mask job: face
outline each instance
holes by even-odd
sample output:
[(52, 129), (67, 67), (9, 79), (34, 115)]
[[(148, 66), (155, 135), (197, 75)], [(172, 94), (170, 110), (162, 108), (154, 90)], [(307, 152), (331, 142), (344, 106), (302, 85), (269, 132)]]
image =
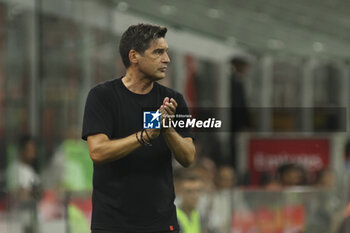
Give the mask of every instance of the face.
[(198, 180), (196, 181), (187, 180), (183, 181), (181, 189), (183, 205), (187, 206), (187, 207), (192, 209), (195, 208), (199, 200), (201, 192), (202, 192), (202, 182)]
[(240, 76), (244, 76), (247, 72), (249, 67), (247, 64), (239, 64), (241, 65), (232, 66), (233, 72), (237, 72)]
[(30, 164), (35, 160), (36, 156), (36, 149), (35, 142), (33, 141), (29, 141), (25, 146), (22, 153), (23, 153), (23, 157), (26, 162)]
[(329, 171), (324, 174), (323, 175), (319, 183), (319, 185), (323, 187), (332, 188), (335, 184), (335, 178), (333, 173)]
[(217, 184), (218, 188), (223, 189), (228, 189), (233, 187), (235, 182), (234, 172), (232, 168), (227, 167), (223, 167), (218, 170), (218, 173), (216, 178), (217, 180)]
[(159, 80), (165, 78), (166, 74), (167, 66), (170, 61), (168, 54), (168, 45), (165, 40), (164, 38), (160, 38), (155, 41), (151, 41), (150, 43), (150, 47), (143, 53), (145, 54), (139, 54), (138, 59), (138, 65), (139, 71), (145, 75), (145, 76), (150, 78), (153, 80)]
[(300, 185), (302, 181), (302, 174), (299, 170), (295, 169), (292, 169), (288, 171), (282, 176), (282, 181), (283, 185), (288, 186)]
[(206, 169), (202, 167), (196, 167), (195, 169), (194, 167), (194, 172), (200, 177), (202, 181), (206, 181), (203, 184), (203, 189), (204, 189), (208, 192), (212, 190), (214, 187), (214, 178), (213, 173)]

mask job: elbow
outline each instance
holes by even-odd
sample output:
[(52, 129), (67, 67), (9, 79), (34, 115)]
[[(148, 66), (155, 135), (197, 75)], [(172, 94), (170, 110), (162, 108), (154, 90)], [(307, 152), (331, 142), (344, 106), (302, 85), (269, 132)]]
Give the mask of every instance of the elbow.
[(93, 162), (93, 163), (97, 164), (101, 164), (105, 162), (104, 161), (102, 158), (104, 157), (96, 150), (94, 150), (90, 152), (90, 156)]
[(110, 141), (109, 140), (107, 136), (102, 134), (96, 134), (98, 135), (93, 135), (88, 137), (88, 141), (89, 153), (90, 157), (94, 164), (98, 164), (105, 163), (108, 157), (108, 154), (106, 148), (109, 148), (106, 146), (106, 142)]
[(193, 147), (186, 157), (187, 158), (182, 164), (183, 167), (187, 168), (189, 167), (194, 163), (196, 155), (196, 151), (194, 145)]

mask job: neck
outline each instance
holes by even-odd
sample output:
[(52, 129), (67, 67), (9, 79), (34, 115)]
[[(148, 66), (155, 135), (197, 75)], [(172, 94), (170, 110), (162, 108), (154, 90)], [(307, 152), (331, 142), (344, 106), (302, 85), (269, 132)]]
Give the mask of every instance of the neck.
[(190, 216), (190, 215), (193, 210), (193, 208), (187, 206), (181, 205), (181, 209), (185, 212), (186, 215)]
[(131, 91), (137, 94), (146, 94), (150, 92), (152, 90), (153, 86), (153, 82), (151, 79), (136, 73), (131, 70), (128, 70), (125, 76), (122, 80), (122, 81), (126, 88), (127, 88)]
[(31, 165), (29, 161), (23, 157), (21, 157), (20, 160), (22, 163), (29, 165)]

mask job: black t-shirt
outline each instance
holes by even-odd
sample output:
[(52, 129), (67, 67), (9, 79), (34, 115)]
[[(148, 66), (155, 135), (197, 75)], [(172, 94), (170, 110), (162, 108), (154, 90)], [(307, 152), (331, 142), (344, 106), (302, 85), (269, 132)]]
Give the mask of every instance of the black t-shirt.
[(250, 124), (249, 120), (249, 116), (248, 107), (246, 101), (246, 95), (245, 90), (243, 84), (237, 75), (233, 74), (231, 78), (231, 128), (232, 132), (236, 132), (246, 129), (244, 128), (249, 128)]
[[(93, 185), (93, 193), (92, 198), (93, 208), (91, 228), (95, 230), (100, 229), (124, 232), (154, 232), (174, 230), (179, 230), (174, 202), (175, 198), (171, 160), (171, 152), (161, 134), (159, 137), (152, 141), (153, 147), (141, 147), (119, 160), (103, 164), (94, 164)], [(183, 96), (179, 93), (155, 82), (151, 91), (145, 95), (136, 94), (127, 89), (120, 78), (102, 83), (90, 90), (87, 98), (84, 115), (82, 138), (86, 141), (88, 136), (100, 133), (106, 134), (111, 139), (120, 139), (136, 133), (143, 128), (143, 108), (159, 109), (165, 97), (174, 98), (178, 104), (178, 109), (182, 109), (180, 114), (188, 114), (188, 110)], [(183, 137), (193, 137), (190, 130), (184, 130), (178, 133)]]

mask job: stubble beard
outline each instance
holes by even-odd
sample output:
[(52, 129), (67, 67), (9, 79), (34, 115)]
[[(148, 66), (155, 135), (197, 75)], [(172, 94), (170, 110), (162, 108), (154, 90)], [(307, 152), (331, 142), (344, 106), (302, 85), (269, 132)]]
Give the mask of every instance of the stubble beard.
[(154, 74), (150, 75), (145, 74), (147, 78), (148, 77), (151, 81), (159, 81), (165, 78), (167, 76), (165, 74), (161, 76), (162, 75), (158, 75)]

